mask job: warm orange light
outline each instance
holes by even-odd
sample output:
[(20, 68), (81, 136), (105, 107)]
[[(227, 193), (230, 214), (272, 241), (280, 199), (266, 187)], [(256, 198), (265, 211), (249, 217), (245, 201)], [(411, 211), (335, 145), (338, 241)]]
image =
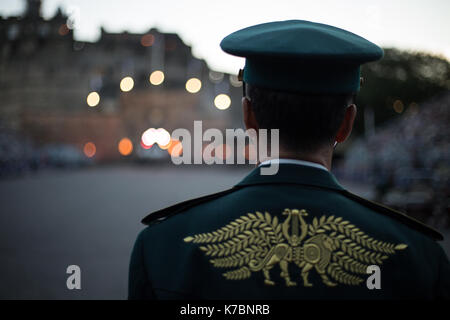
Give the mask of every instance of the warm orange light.
[(168, 143), (164, 145), (159, 145), (158, 143), (159, 147), (163, 150), (165, 150), (169, 149), (170, 145), (171, 147), (172, 141), (171, 139), (169, 142), (170, 143)]
[(122, 138), (124, 139), (121, 139), (118, 145), (118, 149), (120, 154), (124, 156), (130, 155), (133, 150), (133, 145), (130, 139), (126, 138)]
[(402, 101), (400, 100), (396, 100), (393, 104), (393, 108), (395, 112), (400, 113), (402, 113), (404, 109), (404, 105)]
[(148, 47), (153, 45), (154, 41), (154, 36), (151, 34), (147, 34), (141, 37), (141, 45), (145, 47)]
[(87, 142), (84, 146), (83, 151), (84, 153), (88, 158), (92, 158), (96, 153), (96, 148), (95, 144), (91, 142)]
[(173, 157), (177, 157), (181, 156), (183, 150), (182, 145), (182, 143), (178, 140), (172, 140), (172, 142), (169, 148), (168, 149), (169, 154)]

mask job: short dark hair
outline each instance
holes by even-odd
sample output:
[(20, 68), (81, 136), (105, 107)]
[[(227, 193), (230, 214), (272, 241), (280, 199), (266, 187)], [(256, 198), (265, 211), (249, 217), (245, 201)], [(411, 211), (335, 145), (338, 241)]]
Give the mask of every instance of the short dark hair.
[(246, 95), (251, 100), (251, 105), (260, 129), (279, 129), (280, 146), (296, 152), (312, 152), (317, 150), (327, 144), (332, 144), (344, 117), (346, 107), (353, 103), (356, 95), (352, 93), (344, 94), (307, 94), (284, 92), (260, 87), (252, 85), (244, 84)]

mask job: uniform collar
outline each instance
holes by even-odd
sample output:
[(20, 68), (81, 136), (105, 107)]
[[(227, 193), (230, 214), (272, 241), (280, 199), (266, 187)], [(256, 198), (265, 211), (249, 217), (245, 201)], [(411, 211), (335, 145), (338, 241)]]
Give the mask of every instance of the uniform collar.
[(276, 175), (261, 175), (261, 167), (269, 166), (271, 163), (262, 164), (253, 170), (240, 182), (235, 187), (264, 184), (294, 184), (331, 189), (338, 190), (344, 190), (344, 188), (340, 185), (335, 177), (327, 170), (313, 166), (296, 163), (297, 164), (289, 163), (281, 162), (279, 164), (279, 169)]
[(270, 159), (262, 162), (259, 166), (269, 165), (273, 163), (276, 164), (291, 164), (308, 166), (318, 168), (327, 171), (329, 170), (324, 166), (320, 164), (308, 161), (303, 160), (293, 159), (282, 158), (280, 159)]

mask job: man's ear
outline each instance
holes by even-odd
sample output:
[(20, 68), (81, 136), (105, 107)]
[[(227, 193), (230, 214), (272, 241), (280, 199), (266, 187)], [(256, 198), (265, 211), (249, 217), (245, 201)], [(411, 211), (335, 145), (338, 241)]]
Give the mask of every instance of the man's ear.
[(351, 104), (346, 108), (344, 118), (338, 131), (336, 136), (335, 141), (339, 143), (343, 142), (350, 136), (354, 123), (356, 117), (357, 109), (355, 104)]
[(245, 97), (242, 98), (243, 115), (244, 123), (247, 130), (250, 129), (258, 130), (259, 126), (256, 120), (256, 118), (252, 108), (251, 103), (249, 99)]

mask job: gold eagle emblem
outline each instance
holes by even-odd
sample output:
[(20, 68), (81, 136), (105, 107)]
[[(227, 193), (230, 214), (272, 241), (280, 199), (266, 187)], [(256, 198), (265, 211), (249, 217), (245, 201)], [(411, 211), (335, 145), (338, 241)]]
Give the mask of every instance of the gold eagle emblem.
[(263, 271), (265, 285), (275, 285), (270, 276), (270, 270), (278, 263), (281, 270), (281, 277), (285, 279), (286, 286), (294, 286), (298, 284), (291, 280), (288, 270), (288, 265), (292, 262), (300, 268), (304, 286), (309, 287), (313, 286), (308, 280), (309, 272), (314, 269), (320, 276), (324, 284), (328, 286), (335, 286), (339, 283), (347, 285), (359, 285), (364, 279), (357, 274), (366, 274), (367, 267), (372, 264), (382, 265), (383, 261), (398, 250), (403, 250), (407, 248), (407, 244), (394, 244), (380, 241), (370, 237), (354, 225), (340, 217), (322, 215), (319, 219), (314, 217), (311, 224), (307, 224), (303, 218), (309, 216), (305, 209), (285, 209), (283, 213), (288, 217), (281, 223), (269, 213), (254, 212), (240, 217), (223, 227), (215, 231), (186, 237), (183, 241), (188, 242), (205, 244), (199, 247), (207, 256), (211, 257), (210, 262), (217, 268), (235, 268), (222, 274), (224, 278), (232, 280), (242, 280), (250, 277), (252, 272)]

